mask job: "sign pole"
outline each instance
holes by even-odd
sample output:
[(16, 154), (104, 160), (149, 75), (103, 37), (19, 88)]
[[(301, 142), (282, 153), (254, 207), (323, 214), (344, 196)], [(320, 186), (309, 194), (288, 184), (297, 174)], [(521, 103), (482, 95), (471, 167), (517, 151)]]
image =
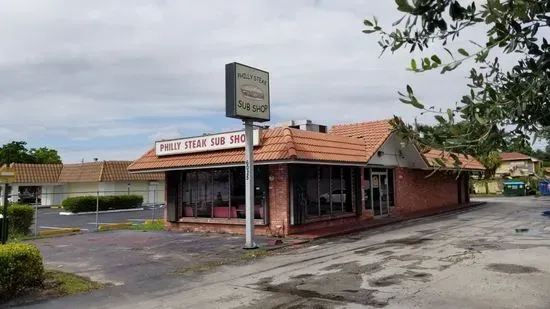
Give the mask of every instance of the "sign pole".
[(3, 187), (3, 214), (2, 227), (1, 225), (2, 231), (2, 238), (1, 240), (2, 244), (6, 244), (8, 237), (8, 208), (8, 195), (7, 188), (8, 190), (8, 185), (6, 182)]
[(246, 182), (245, 189), (245, 199), (246, 209), (245, 214), (246, 228), (245, 249), (255, 249), (257, 247), (254, 241), (254, 173), (253, 150), (253, 124), (252, 120), (244, 120), (245, 132), (245, 178)]

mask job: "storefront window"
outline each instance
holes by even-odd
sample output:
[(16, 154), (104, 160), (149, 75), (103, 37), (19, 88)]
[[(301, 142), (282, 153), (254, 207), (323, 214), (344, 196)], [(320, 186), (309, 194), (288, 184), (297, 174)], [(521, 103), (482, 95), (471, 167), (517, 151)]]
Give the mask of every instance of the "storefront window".
[(352, 191), (355, 187), (352, 184), (358, 173), (354, 173), (350, 167), (330, 166), (300, 165), (295, 165), (293, 169), (294, 214), (295, 222), (299, 224), (303, 219), (319, 217), (326, 215), (334, 215), (353, 212), (355, 207)]
[(330, 166), (321, 166), (320, 169), (319, 185), (320, 187), (320, 205), (321, 211), (320, 215), (324, 215), (332, 213), (331, 208), (330, 198), (331, 186), (331, 170)]
[[(184, 172), (182, 187), (182, 197), (183, 217), (222, 218), (245, 218), (245, 176), (243, 167), (235, 167), (237, 168), (218, 169)], [(255, 203), (254, 207), (255, 219), (265, 219), (267, 203), (267, 187), (268, 171), (266, 166), (255, 167)]]

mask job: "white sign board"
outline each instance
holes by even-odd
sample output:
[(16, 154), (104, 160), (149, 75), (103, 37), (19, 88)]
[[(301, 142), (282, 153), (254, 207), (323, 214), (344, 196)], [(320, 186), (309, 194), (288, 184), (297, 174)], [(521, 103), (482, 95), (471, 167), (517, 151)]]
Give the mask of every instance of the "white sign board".
[[(157, 141), (155, 146), (156, 156), (162, 156), (192, 153), (214, 151), (237, 148), (245, 148), (245, 131), (236, 131), (217, 134), (194, 137), (162, 141)], [(257, 147), (260, 143), (260, 129), (253, 130), (253, 145)]]
[(257, 121), (270, 121), (270, 100), (269, 73), (261, 70), (237, 63), (231, 63), (226, 65), (226, 116), (232, 118), (245, 119)]

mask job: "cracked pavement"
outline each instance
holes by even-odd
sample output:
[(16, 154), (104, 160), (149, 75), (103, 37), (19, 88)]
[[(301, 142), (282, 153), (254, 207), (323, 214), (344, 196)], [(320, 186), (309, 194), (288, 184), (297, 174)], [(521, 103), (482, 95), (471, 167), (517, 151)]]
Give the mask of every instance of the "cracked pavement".
[[(234, 265), (225, 265), (205, 272), (178, 276), (157, 276), (146, 281), (148, 289), (135, 288), (131, 285), (110, 288), (87, 295), (80, 295), (38, 304), (25, 308), (74, 308), (78, 307), (120, 309), (151, 308), (233, 308), (243, 309), (258, 308), (264, 309), (333, 308), (508, 308), (550, 308), (550, 272), (550, 218), (541, 215), (542, 211), (550, 209), (550, 200), (524, 197), (520, 198), (489, 198), (486, 205), (463, 211), (399, 223), (346, 236), (316, 241), (294, 250), (286, 250), (277, 255)], [(528, 232), (518, 233), (517, 228), (528, 228)]]

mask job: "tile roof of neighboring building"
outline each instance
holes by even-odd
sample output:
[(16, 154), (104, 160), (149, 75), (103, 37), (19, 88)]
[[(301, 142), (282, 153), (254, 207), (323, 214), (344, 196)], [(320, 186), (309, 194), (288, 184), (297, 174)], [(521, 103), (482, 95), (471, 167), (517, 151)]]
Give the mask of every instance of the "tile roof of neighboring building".
[(129, 173), (128, 168), (132, 161), (103, 161), (104, 165), (102, 170), (101, 181), (102, 182), (133, 181), (141, 181), (160, 180), (164, 180), (165, 176), (164, 173), (153, 173), (133, 174)]
[(16, 183), (56, 183), (60, 173), (63, 166), (62, 164), (30, 164), (14, 163), (9, 165), (16, 170)]
[[(434, 160), (436, 158), (444, 158), (446, 167), (449, 168), (455, 169), (454, 163), (455, 163), (454, 159), (448, 153), (442, 154), (444, 153), (440, 150), (433, 149), (423, 154), (424, 159), (429, 166), (434, 167), (439, 166)], [(458, 157), (462, 165), (462, 169), (471, 170), (485, 170), (484, 166), (481, 163), (471, 156), (467, 157), (461, 154), (457, 154)]]
[(59, 177), (58, 181), (59, 183), (92, 182), (99, 182), (101, 177), (103, 162), (89, 162), (85, 163), (65, 164), (63, 168)]
[[(295, 160), (348, 163), (366, 163), (364, 154), (365, 144), (363, 140), (354, 138), (344, 137), (290, 128), (274, 128), (261, 131), (261, 137), (262, 144), (254, 150), (254, 161), (258, 162), (273, 161), (284, 161)], [(158, 170), (187, 167), (238, 164), (244, 162), (244, 149), (237, 149), (200, 153), (194, 153), (169, 156), (157, 157), (154, 148), (135, 161), (129, 168), (131, 171)]]
[(389, 120), (381, 120), (377, 121), (364, 122), (349, 124), (340, 124), (332, 126), (329, 132), (331, 134), (359, 138), (363, 139), (365, 143), (366, 156), (367, 162), (385, 142), (394, 130)]
[(129, 174), (127, 168), (133, 161), (101, 161), (99, 162), (93, 162), (74, 164), (12, 164), (10, 166), (16, 169), (16, 183), (42, 184), (51, 183), (104, 182), (135, 181), (164, 180), (164, 173), (158, 173)]
[(505, 161), (522, 160), (527, 160), (531, 159), (531, 157), (522, 153), (514, 152), (504, 152), (506, 153), (501, 153), (500, 156), (501, 160)]

